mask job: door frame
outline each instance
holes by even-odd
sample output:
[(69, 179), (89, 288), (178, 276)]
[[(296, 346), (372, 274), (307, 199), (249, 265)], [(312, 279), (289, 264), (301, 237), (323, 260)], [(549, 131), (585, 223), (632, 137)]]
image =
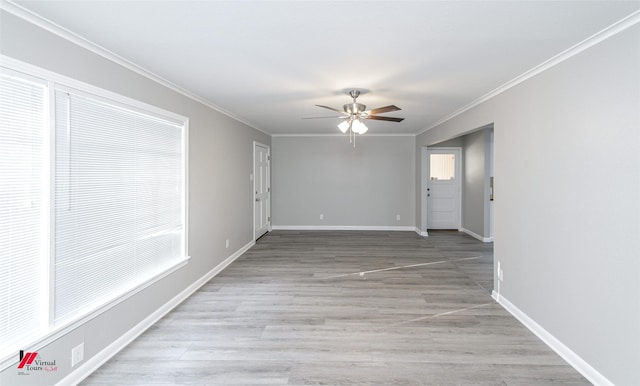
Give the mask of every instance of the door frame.
[(463, 175), (462, 171), (463, 159), (462, 161), (463, 153), (461, 147), (436, 147), (422, 146), (421, 163), (421, 195), (421, 235), (427, 237), (428, 235), (427, 223), (428, 209), (428, 204), (427, 191), (429, 180), (430, 162), (428, 153), (430, 149), (434, 149), (448, 151), (457, 151), (459, 155), (458, 160), (456, 160), (456, 172), (460, 179), (460, 183), (458, 185), (458, 212), (457, 227), (458, 231), (462, 231), (462, 191)]
[[(253, 140), (252, 155), (252, 172), (251, 176), (252, 184), (251, 198), (252, 196), (252, 205), (251, 203), (253, 222), (253, 239), (255, 242), (257, 238), (256, 231), (256, 209), (255, 205), (256, 199), (256, 181), (255, 177), (256, 173), (255, 157), (256, 153), (256, 147), (259, 146), (267, 149), (268, 163), (268, 173), (267, 186), (270, 190), (271, 184), (271, 173), (270, 150), (270, 146)], [(271, 215), (271, 192), (269, 191), (268, 198), (267, 215), (270, 219)], [(271, 220), (268, 220), (268, 232), (272, 231)]]

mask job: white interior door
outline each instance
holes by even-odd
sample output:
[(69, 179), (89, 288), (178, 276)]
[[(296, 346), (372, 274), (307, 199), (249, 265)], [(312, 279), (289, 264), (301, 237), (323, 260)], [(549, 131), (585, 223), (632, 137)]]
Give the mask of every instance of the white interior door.
[(269, 147), (258, 143), (254, 143), (254, 197), (254, 239), (258, 238), (269, 231), (270, 223), (270, 154)]
[(426, 197), (427, 195), (427, 229), (460, 229), (461, 179), (461, 152), (460, 148), (429, 148), (427, 154), (427, 164), (428, 176)]

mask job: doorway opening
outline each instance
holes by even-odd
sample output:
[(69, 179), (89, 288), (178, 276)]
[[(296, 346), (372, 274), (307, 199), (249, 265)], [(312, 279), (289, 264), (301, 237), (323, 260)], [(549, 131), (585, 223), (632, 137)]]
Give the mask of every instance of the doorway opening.
[[(426, 236), (440, 229), (454, 229), (467, 235), (458, 234), (462, 237), (470, 236), (485, 243), (494, 242), (494, 200), (496, 196), (494, 180), (494, 124), (489, 124), (465, 133), (458, 137), (422, 148), (421, 161), (421, 235)], [(456, 179), (461, 185), (459, 200), (459, 222), (455, 223), (455, 213), (452, 203), (455, 198), (452, 191)], [(490, 248), (494, 267), (497, 265), (492, 245), (486, 245)], [(443, 188), (448, 196), (440, 197), (442, 192), (434, 192), (434, 189)], [(454, 162), (456, 158), (460, 160), (460, 169), (455, 169)], [(459, 157), (453, 153), (454, 148), (460, 150)]]

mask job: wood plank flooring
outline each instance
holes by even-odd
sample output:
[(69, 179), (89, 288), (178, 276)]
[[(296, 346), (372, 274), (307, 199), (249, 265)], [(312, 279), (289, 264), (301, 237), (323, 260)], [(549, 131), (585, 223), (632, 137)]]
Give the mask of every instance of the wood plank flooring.
[(84, 381), (83, 385), (452, 385), (589, 385), (585, 379), (491, 299), (492, 279), (492, 246), (457, 232), (433, 232), (427, 239), (410, 232), (313, 232), (275, 231), (264, 237), (249, 251)]

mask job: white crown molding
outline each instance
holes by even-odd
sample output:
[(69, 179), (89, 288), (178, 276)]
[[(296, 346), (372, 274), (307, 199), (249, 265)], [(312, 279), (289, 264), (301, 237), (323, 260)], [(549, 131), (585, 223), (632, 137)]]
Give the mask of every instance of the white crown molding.
[[(283, 134), (271, 134), (272, 137), (348, 137), (348, 134), (332, 133), (308, 133), (302, 134), (287, 133)], [(416, 134), (408, 133), (401, 133), (397, 134), (387, 133), (367, 133), (362, 135), (358, 135), (358, 138), (365, 137), (416, 137)]]
[[(296, 137), (311, 136), (309, 137), (332, 136), (332, 134), (273, 134), (259, 128), (254, 123), (249, 122), (226, 110), (216, 105), (204, 98), (108, 50), (37, 14), (18, 5), (9, 0), (0, 0), (0, 8), (8, 12), (73, 43), (164, 86), (210, 108), (267, 135), (283, 137), (289, 136)], [(613, 36), (640, 22), (640, 11), (636, 11), (628, 16), (533, 68), (463, 107), (439, 120), (416, 134), (378, 134), (375, 136), (416, 136), (424, 133), (467, 111), (538, 74)], [(367, 136), (374, 136), (372, 133)]]
[(495, 300), (505, 309), (553, 350), (568, 363), (594, 385), (613, 386), (614, 384), (573, 351), (513, 304), (502, 295), (494, 290), (491, 297)]
[(170, 89), (182, 95), (216, 111), (248, 126), (267, 135), (271, 134), (253, 124), (222, 108), (202, 97), (124, 58), (53, 22), (9, 0), (0, 0), (0, 9), (12, 14), (47, 31), (52, 33), (98, 55)]
[(640, 23), (640, 9), (624, 18), (576, 44), (522, 74), (458, 110), (446, 116), (417, 134), (420, 135), (438, 126), (496, 96), (541, 73), (561, 63), (595, 45), (639, 23)]

